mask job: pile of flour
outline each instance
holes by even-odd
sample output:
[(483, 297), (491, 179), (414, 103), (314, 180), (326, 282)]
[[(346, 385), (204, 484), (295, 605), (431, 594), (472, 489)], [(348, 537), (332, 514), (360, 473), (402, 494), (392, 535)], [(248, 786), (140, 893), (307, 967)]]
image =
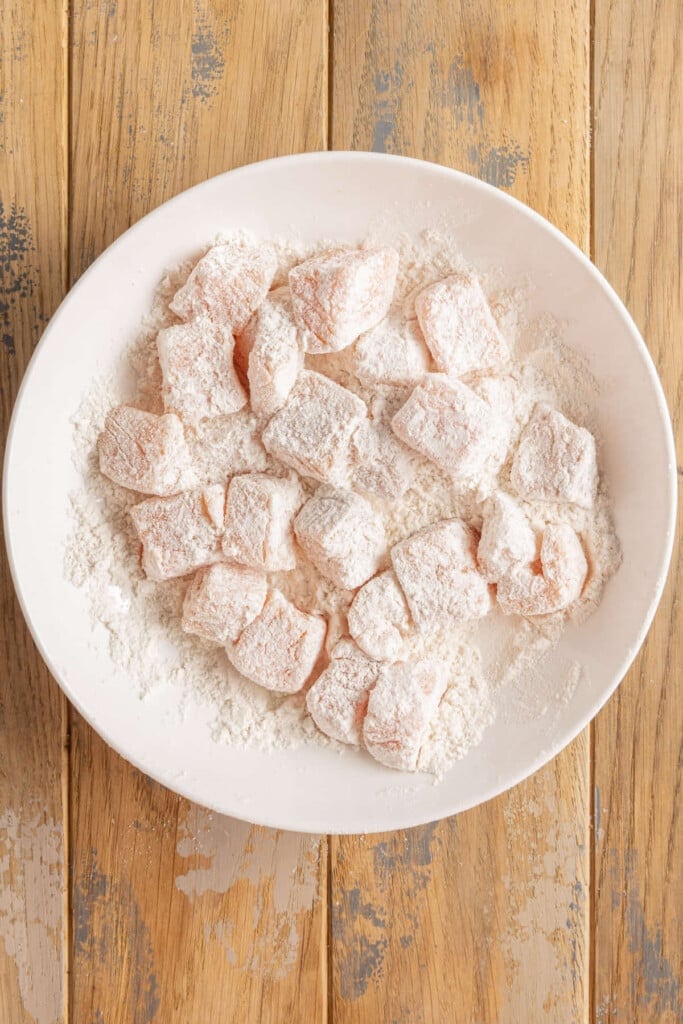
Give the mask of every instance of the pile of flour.
[[(114, 376), (94, 382), (74, 417), (74, 459), (83, 483), (70, 497), (71, 529), (65, 549), (65, 575), (76, 586), (85, 590), (93, 626), (106, 630), (112, 660), (137, 685), (141, 699), (158, 686), (174, 685), (180, 710), (189, 701), (208, 702), (214, 710), (214, 742), (272, 750), (308, 743), (339, 746), (319, 732), (306, 712), (304, 695), (277, 695), (239, 676), (221, 649), (181, 631), (181, 608), (188, 580), (148, 581), (140, 569), (139, 546), (127, 511), (142, 498), (112, 483), (99, 472), (95, 443), (110, 409), (124, 401), (153, 412), (162, 412), (160, 372), (155, 348), (156, 331), (174, 321), (167, 304), (195, 262), (196, 257), (169, 273), (160, 284), (151, 313)], [(513, 691), (517, 705), (540, 714), (548, 707), (539, 692), (525, 692), (536, 685), (534, 668), (557, 642), (568, 621), (584, 618), (598, 605), (606, 582), (618, 567), (620, 556), (607, 497), (602, 484), (593, 510), (552, 506), (553, 522), (566, 522), (582, 535), (590, 566), (589, 580), (579, 603), (566, 612), (531, 621), (497, 613), (429, 640), (429, 653), (449, 662), (452, 680), (421, 753), (419, 767), (438, 777), (476, 745), (495, 717), (500, 691)], [(594, 411), (599, 389), (581, 358), (562, 343), (563, 325), (548, 316), (528, 319), (525, 289), (508, 287), (495, 272), (483, 275), (476, 269), (498, 323), (513, 352), (513, 364), (506, 369), (516, 383), (511, 451), (536, 402), (545, 401), (595, 434)], [(507, 489), (509, 463), (496, 478), (482, 481), (476, 492), (457, 493), (448, 477), (433, 464), (419, 460), (413, 485), (400, 500), (372, 503), (383, 518), (389, 547), (435, 520), (461, 516), (478, 527), (484, 500), (499, 486)], [(399, 312), (411, 314), (415, 291), (458, 270), (470, 269), (448, 239), (433, 232), (391, 239), (401, 258), (394, 305)], [(229, 443), (217, 437), (212, 449), (205, 434), (189, 437), (197, 452), (202, 452), (205, 482), (250, 469), (283, 471), (261, 447), (252, 413), (237, 413)], [(273, 583), (302, 610), (325, 615), (329, 619), (328, 651), (345, 631), (345, 617), (350, 598), (303, 560), (294, 572), (273, 574)], [(374, 421), (387, 422), (409, 393), (408, 389), (384, 386), (367, 389), (354, 377), (351, 348), (337, 354), (305, 357), (308, 368), (319, 369), (364, 399)], [(316, 251), (291, 242), (274, 240), (280, 266), (274, 285), (285, 282), (288, 269)], [(548, 521), (548, 506), (521, 502), (533, 526), (540, 530)], [(569, 666), (566, 698), (581, 676), (576, 666)], [(409, 655), (423, 654), (426, 641), (416, 637)]]

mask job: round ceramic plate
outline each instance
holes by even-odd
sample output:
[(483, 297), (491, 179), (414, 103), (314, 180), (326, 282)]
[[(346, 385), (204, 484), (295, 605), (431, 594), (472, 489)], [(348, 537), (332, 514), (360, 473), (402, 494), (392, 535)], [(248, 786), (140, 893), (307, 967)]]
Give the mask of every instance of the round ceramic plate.
[[(5, 460), (4, 511), (9, 559), (22, 608), (39, 650), (69, 699), (108, 743), (146, 773), (189, 798), (218, 811), (266, 825), (311, 832), (367, 832), (415, 825), (473, 807), (523, 779), (553, 757), (580, 732), (616, 688), (644, 639), (662, 591), (672, 547), (675, 506), (675, 465), (671, 427), (661, 387), (643, 341), (615, 293), (581, 252), (547, 222), (505, 194), (466, 175), (428, 163), (398, 157), (356, 153), (318, 153), (267, 161), (218, 176), (174, 198), (137, 223), (100, 257), (70, 292), (47, 328), (28, 369), (15, 408)], [(582, 625), (568, 629), (544, 670), (549, 679), (571, 660), (581, 661), (584, 679), (568, 702), (559, 696), (540, 716), (500, 715), (478, 746), (435, 785), (431, 777), (403, 775), (382, 767), (360, 751), (341, 754), (315, 745), (268, 753), (234, 748), (211, 741), (212, 708), (190, 699), (182, 719), (176, 712), (181, 694), (169, 684), (141, 702), (136, 683), (112, 663), (104, 634), (92, 633), (85, 596), (63, 577), (64, 544), (69, 531), (68, 495), (80, 482), (72, 461), (72, 417), (94, 378), (112, 370), (125, 346), (137, 333), (163, 271), (224, 232), (243, 228), (265, 238), (295, 234), (306, 242), (327, 238), (358, 242), (378, 216), (411, 233), (447, 222), (463, 254), (477, 264), (500, 268), (512, 279), (533, 281), (533, 304), (568, 324), (564, 340), (584, 355), (602, 388), (598, 413), (602, 465), (613, 501), (624, 560), (596, 613)]]

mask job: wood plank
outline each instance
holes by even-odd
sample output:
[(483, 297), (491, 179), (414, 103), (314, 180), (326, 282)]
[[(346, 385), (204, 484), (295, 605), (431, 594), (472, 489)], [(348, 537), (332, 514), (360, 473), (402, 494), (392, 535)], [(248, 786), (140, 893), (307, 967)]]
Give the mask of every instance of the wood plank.
[[(0, 1020), (20, 1024), (55, 1024), (64, 1020), (67, 963), (65, 935), (66, 847), (62, 774), (66, 713), (65, 703), (33, 645), (14, 594), (7, 564), (3, 559), (0, 590)], [(0, 414), (3, 440), (21, 377), (35, 345), (66, 287), (67, 114), (66, 18), (61, 6), (42, 0), (28, 6), (20, 0), (6, 0), (0, 21)]]
[(131, 223), (174, 194), (216, 173), (260, 159), (326, 146), (326, 5), (320, 0), (287, 0), (273, 5), (264, 0), (164, 0), (153, 5), (139, 0), (79, 0), (73, 6), (73, 98), (73, 170), (70, 244), (73, 279)]
[[(326, 997), (321, 947), (325, 932), (326, 841), (252, 828), (194, 807), (144, 777), (111, 752), (76, 714), (72, 718), (74, 915), (73, 1020), (144, 1024), (153, 1020), (200, 1024), (213, 1020), (323, 1020)], [(109, 242), (140, 215), (183, 188), (232, 166), (280, 153), (324, 146), (326, 127), (326, 6), (319, 0), (285, 0), (277, 4), (229, 0), (161, 0), (153, 5), (141, 0), (79, 0), (73, 7), (73, 196), (71, 252), (74, 277)]]
[[(683, 610), (680, 603), (681, 555), (677, 545), (668, 587), (647, 641), (627, 679), (594, 723), (595, 807), (594, 1021), (600, 1024), (630, 1020), (673, 1024), (683, 1019), (681, 946), (683, 894), (681, 747), (683, 704), (679, 675), (683, 652)], [(594, 258), (626, 303), (645, 338), (660, 373), (673, 416), (681, 451), (683, 354), (678, 336), (683, 310), (680, 257), (682, 221), (683, 129), (681, 123), (683, 10), (677, 0), (630, 2), (626, 0), (598, 0), (595, 6), (594, 67)]]
[[(374, 1020), (424, 1022), (436, 1021), (559, 1022), (588, 1020), (589, 744), (586, 732), (554, 762), (511, 793), (470, 812), (432, 826), (383, 836), (333, 839), (331, 847), (332, 1017), (336, 1024)], [(586, 249), (589, 241), (589, 3), (528, 0), (513, 5), (455, 2), (445, 6), (432, 0), (349, 2), (333, 4), (332, 145), (426, 157), (468, 171), (509, 190), (547, 216)]]
[(321, 972), (321, 945), (324, 941), (324, 901), (319, 897), (326, 892), (326, 852), (324, 839), (258, 828), (215, 814), (180, 799), (135, 770), (109, 750), (79, 718), (72, 724), (74, 776), (73, 989), (73, 1018), (125, 1024), (174, 1020), (191, 1023), (222, 1018), (250, 1021), (298, 1019), (303, 1007), (317, 1013), (324, 1004), (324, 978)]

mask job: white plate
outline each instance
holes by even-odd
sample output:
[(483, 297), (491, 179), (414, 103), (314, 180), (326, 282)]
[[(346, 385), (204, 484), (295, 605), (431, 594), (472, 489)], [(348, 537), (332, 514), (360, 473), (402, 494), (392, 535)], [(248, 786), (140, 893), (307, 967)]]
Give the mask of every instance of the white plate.
[[(361, 153), (321, 153), (272, 160), (224, 174), (183, 193), (151, 213), (118, 239), (81, 278), (49, 324), (26, 373), (12, 420), (5, 461), (4, 512), (9, 559), (22, 608), (41, 653), (70, 700), (108, 743), (142, 770), (183, 795), (220, 812), (271, 826), (314, 832), (367, 832), (415, 825), (469, 808), (512, 786), (544, 764), (579, 733), (615, 689), (641, 645), (661, 595), (673, 543), (676, 478), (672, 434), (664, 397), (651, 360), (629, 315), (608, 284), (575, 246), (544, 220), (507, 195), (464, 174), (416, 160)], [(500, 267), (515, 280), (527, 275), (534, 283), (538, 307), (569, 323), (565, 340), (585, 355), (603, 390), (599, 412), (603, 467), (614, 502), (617, 529), (623, 548), (623, 566), (609, 585), (597, 613), (583, 625), (567, 631), (547, 671), (578, 657), (588, 677), (567, 704), (559, 700), (546, 716), (515, 724), (500, 718), (477, 747), (436, 786), (425, 776), (404, 776), (380, 766), (361, 753), (340, 754), (316, 747), (272, 753), (233, 749), (210, 741), (211, 710), (191, 703), (181, 725), (173, 711), (179, 696), (169, 685), (141, 702), (134, 682), (112, 664), (105, 643), (92, 646), (85, 596), (62, 578), (63, 546), (69, 530), (66, 495), (80, 483), (72, 463), (72, 416), (93, 379), (112, 368), (123, 348), (136, 334), (163, 271), (222, 232), (242, 227), (264, 237), (295, 233), (308, 241), (325, 237), (358, 241), (379, 212), (380, 202), (388, 219), (414, 230), (450, 217), (461, 249), (470, 259)]]

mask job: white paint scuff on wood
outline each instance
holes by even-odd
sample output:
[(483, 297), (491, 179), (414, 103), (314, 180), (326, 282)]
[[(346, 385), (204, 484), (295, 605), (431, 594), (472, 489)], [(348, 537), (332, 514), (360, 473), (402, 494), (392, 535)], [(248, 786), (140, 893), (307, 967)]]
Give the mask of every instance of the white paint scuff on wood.
[(240, 899), (249, 903), (254, 926), (250, 942), (241, 934), (239, 944), (234, 934), (234, 921), (224, 920), (207, 927), (206, 941), (216, 941), (224, 947), (229, 964), (246, 971), (266, 972), (273, 978), (282, 978), (295, 966), (300, 948), (301, 915), (312, 908), (317, 894), (317, 863), (320, 837), (261, 828), (193, 806), (181, 824), (177, 852), (181, 859), (197, 863), (197, 867), (185, 864), (185, 870), (175, 878), (176, 887), (194, 902), (208, 893), (227, 893), (240, 882)]
[(58, 1024), (62, 1021), (63, 999), (62, 938), (61, 932), (63, 905), (63, 828), (45, 813), (7, 808), (0, 815), (0, 936), (6, 953), (13, 961), (16, 967), (18, 986), (25, 1012), (38, 1024)]

